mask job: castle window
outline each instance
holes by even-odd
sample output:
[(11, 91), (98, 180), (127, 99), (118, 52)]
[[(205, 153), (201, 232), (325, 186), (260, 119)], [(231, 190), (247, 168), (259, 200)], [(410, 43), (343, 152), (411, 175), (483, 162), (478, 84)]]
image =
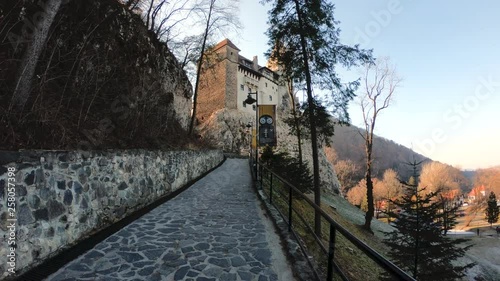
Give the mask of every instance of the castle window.
[(265, 84), (266, 87), (268, 87), (267, 82)]
[(244, 90), (244, 85), (242, 83), (240, 86), (241, 91), (242, 90)]
[(246, 104), (244, 100), (243, 103), (243, 107), (246, 107)]
[(269, 101), (272, 101), (272, 95), (269, 95)]
[(256, 110), (256, 106), (254, 105), (252, 105), (253, 110), (255, 111)]

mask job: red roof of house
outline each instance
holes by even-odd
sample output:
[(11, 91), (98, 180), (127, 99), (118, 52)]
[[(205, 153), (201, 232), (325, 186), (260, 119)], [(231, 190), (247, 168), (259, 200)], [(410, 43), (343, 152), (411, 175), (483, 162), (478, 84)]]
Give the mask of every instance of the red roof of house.
[(469, 196), (474, 196), (478, 195), (482, 190), (484, 193), (485, 189), (484, 185), (482, 185), (477, 187), (476, 187), (471, 190), (468, 195)]

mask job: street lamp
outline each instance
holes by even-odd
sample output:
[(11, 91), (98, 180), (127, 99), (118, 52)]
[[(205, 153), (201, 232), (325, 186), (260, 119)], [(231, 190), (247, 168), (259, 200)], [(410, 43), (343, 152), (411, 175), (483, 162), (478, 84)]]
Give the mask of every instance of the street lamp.
[[(259, 125), (258, 118), (258, 92), (253, 93), (249, 92), (247, 97), (244, 103), (247, 104), (251, 105), (251, 104), (255, 103), (256, 120), (255, 125), (256, 125), (255, 129), (256, 133), (255, 140), (256, 138), (255, 157), (254, 169), (255, 171), (256, 179), (258, 178), (257, 173), (258, 150), (259, 143), (258, 138), (259, 140), (258, 127), (258, 123)], [(252, 95), (256, 94), (256, 98), (255, 99), (250, 95)]]
[(249, 122), (246, 126), (246, 132), (249, 136), (249, 152), (250, 158), (252, 154), (251, 155), (252, 147), (252, 129), (251, 131), (252, 126), (252, 122)]

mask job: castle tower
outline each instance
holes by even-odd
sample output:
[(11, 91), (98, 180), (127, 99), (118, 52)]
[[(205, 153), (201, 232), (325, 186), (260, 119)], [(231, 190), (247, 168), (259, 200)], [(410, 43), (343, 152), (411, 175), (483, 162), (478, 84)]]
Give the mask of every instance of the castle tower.
[(262, 114), (266, 113), (270, 116), (275, 116), (278, 106), (287, 106), (287, 91), (280, 81), (279, 74), (267, 67), (259, 66), (257, 56), (254, 56), (251, 60), (244, 57), (239, 54), (240, 51), (230, 40), (226, 39), (219, 43), (205, 54), (206, 58), (202, 67), (198, 97), (198, 109), (196, 115), (197, 120), (199, 124), (206, 122), (213, 113), (224, 108), (228, 110), (237, 110), (255, 115), (256, 107), (255, 103), (251, 105), (244, 103), (248, 94), (257, 92), (259, 105)]
[(208, 119), (212, 113), (223, 108), (232, 109), (237, 109), (237, 80), (239, 49), (228, 39), (224, 39), (213, 48), (205, 53), (206, 59), (202, 66), (199, 88), (198, 98), (197, 99), (198, 105), (196, 116), (198, 123), (202, 123)]

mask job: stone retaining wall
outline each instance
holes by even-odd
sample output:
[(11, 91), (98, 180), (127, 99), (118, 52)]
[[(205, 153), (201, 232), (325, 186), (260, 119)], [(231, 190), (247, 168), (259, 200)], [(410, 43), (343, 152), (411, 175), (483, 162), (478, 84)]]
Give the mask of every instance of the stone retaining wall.
[(221, 151), (162, 151), (128, 150), (126, 151), (79, 152), (36, 151), (22, 152), (0, 152), (0, 265), (0, 280), (7, 271), (8, 239), (11, 232), (8, 226), (7, 197), (8, 167), (15, 167), (16, 193), (16, 212), (15, 216), (17, 220), (15, 240), (17, 247), (15, 251), (17, 271), (28, 268), (64, 247), (72, 244), (110, 225), (137, 210), (178, 189), (217, 165), (224, 159)]

